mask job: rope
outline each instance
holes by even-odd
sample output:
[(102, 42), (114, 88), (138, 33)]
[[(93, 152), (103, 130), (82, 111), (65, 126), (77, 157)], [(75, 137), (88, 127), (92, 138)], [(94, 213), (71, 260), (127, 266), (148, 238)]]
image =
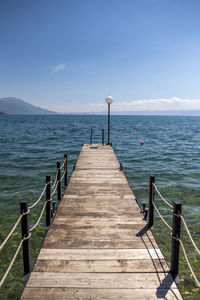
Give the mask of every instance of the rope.
[(65, 170), (61, 178), (57, 181), (53, 191), (51, 195), (51, 197), (53, 197), (57, 189), (58, 185), (59, 182), (63, 182), (62, 181), (66, 173), (66, 170)]
[(158, 214), (167, 227), (172, 231), (172, 227), (168, 224), (162, 216), (154, 203), (153, 204), (153, 205)]
[(184, 226), (189, 237), (195, 249), (200, 256), (200, 251), (196, 245), (190, 233), (187, 225), (182, 215), (179, 215), (179, 216), (183, 222)]
[(52, 186), (52, 188), (53, 190), (57, 182), (58, 170), (57, 168), (56, 176), (54, 182)]
[(181, 248), (182, 246), (183, 253), (189, 268), (199, 288), (200, 288), (200, 283), (197, 278), (194, 272), (190, 263), (187, 255), (183, 244), (181, 240), (181, 239), (172, 236), (172, 238), (180, 242)]
[[(56, 185), (57, 181), (58, 171), (62, 169), (64, 166), (66, 161), (66, 157), (63, 162), (63, 163), (60, 168), (57, 169), (56, 176), (54, 182), (52, 186), (52, 189), (54, 189)], [(65, 175), (66, 171), (66, 169), (64, 173)], [(63, 177), (62, 178), (63, 180)]]
[(23, 215), (20, 215), (20, 216), (10, 232), (3, 242), (0, 247), (0, 251), (2, 249), (12, 235), (18, 225), (21, 220)]
[(64, 166), (66, 161), (66, 157), (63, 162), (63, 163), (59, 169), (61, 170)]
[(2, 279), (1, 278), (0, 286), (0, 288), (3, 284), (5, 280), (6, 279), (9, 272), (12, 267), (13, 264), (18, 254), (20, 249), (23, 242), (23, 239), (22, 239), (18, 247), (12, 260), (9, 266)]
[(16, 222), (10, 232), (7, 236), (3, 242), (0, 246), (0, 250), (2, 250), (5, 245), (10, 238), (17, 227), (23, 216), (29, 213), (30, 212), (29, 208), (28, 211), (25, 213), (23, 213), (21, 214)]
[(53, 192), (52, 192), (51, 196), (52, 198), (55, 193), (57, 189), (58, 184), (60, 181), (61, 180), (57, 181), (56, 185)]
[(13, 257), (12, 261), (11, 261), (9, 266), (6, 271), (0, 282), (0, 287), (2, 286), (8, 275), (18, 254), (21, 247), (24, 241), (30, 238), (31, 234), (31, 232), (28, 237), (24, 237), (21, 241)]
[(66, 170), (65, 170), (62, 176), (59, 181), (62, 181), (66, 173)]
[(172, 206), (160, 193), (158, 189), (155, 184), (154, 182), (153, 185), (155, 188), (157, 192), (160, 197), (169, 207), (173, 208), (173, 204)]
[(31, 209), (35, 207), (39, 202), (42, 198), (45, 192), (47, 187), (52, 181), (51, 181), (47, 183), (44, 188), (41, 194), (38, 199), (34, 204), (29, 207), (29, 209)]
[(32, 232), (38, 225), (44, 212), (47, 202), (51, 201), (53, 199), (51, 198), (50, 200), (46, 201), (45, 202), (42, 209), (41, 213), (37, 221), (34, 226), (31, 227), (29, 231)]

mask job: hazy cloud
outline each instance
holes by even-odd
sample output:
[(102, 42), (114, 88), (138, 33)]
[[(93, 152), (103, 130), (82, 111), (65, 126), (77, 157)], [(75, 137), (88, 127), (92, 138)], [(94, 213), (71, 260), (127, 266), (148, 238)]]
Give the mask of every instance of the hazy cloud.
[(58, 64), (54, 67), (53, 68), (51, 72), (52, 73), (54, 73), (61, 70), (65, 68), (67, 66), (64, 64)]
[[(120, 110), (126, 111), (133, 110), (137, 111), (148, 110), (148, 111), (155, 110), (177, 110), (200, 109), (200, 99), (189, 99), (185, 98), (171, 97), (172, 98), (146, 99), (142, 100), (126, 101), (114, 101), (112, 105), (112, 109), (116, 111), (122, 111)], [(105, 109), (107, 105), (103, 103), (100, 103), (91, 105), (94, 108), (96, 105), (96, 108), (100, 108), (105, 107)]]

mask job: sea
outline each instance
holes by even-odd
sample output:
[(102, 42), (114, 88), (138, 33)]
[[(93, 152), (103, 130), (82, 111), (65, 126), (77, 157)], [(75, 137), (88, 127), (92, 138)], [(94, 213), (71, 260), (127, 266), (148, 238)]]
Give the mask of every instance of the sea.
[[(196, 244), (200, 249), (200, 117), (162, 116), (111, 116), (111, 141), (118, 159), (123, 165), (123, 170), (140, 206), (144, 201), (148, 206), (149, 182), (149, 176), (154, 174), (156, 185), (163, 197), (171, 203), (176, 200), (182, 203), (182, 213)], [(69, 171), (69, 178), (80, 151), (83, 143), (88, 144), (90, 140), (90, 132), (93, 128), (93, 143), (101, 144), (102, 128), (105, 132), (105, 142), (107, 142), (107, 116), (83, 115), (47, 115), (43, 116), (23, 115), (0, 115), (0, 245), (20, 215), (20, 201), (28, 201), (29, 205), (36, 201), (45, 185), (46, 175), (50, 175), (54, 180), (56, 172), (56, 165), (58, 161), (63, 162), (64, 153), (68, 153)], [(22, 256), (21, 250), (5, 282), (0, 290), (0, 299), (19, 299), (24, 287)], [(180, 257), (179, 287), (184, 299), (200, 299), (200, 290), (195, 283), (181, 250)], [(155, 223), (153, 229), (153, 234), (167, 261), (170, 263), (171, 235), (169, 230), (155, 212)], [(19, 225), (12, 237), (0, 253), (0, 280), (4, 275), (20, 242), (21, 236), (21, 229)], [(189, 260), (199, 280), (200, 280), (200, 258), (192, 245), (185, 231), (182, 226), (181, 236), (188, 255)], [(45, 221), (42, 217), (40, 224), (33, 232), (31, 238), (31, 253), (32, 261), (36, 259), (45, 234)], [(155, 202), (164, 219), (171, 225), (171, 210), (156, 193)], [(34, 225), (40, 213), (44, 200), (44, 198), (32, 211), (30, 217), (30, 226)]]

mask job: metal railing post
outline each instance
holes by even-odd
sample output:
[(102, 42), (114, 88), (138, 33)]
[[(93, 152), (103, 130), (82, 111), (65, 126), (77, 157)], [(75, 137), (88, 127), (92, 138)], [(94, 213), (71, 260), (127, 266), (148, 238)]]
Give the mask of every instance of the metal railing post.
[[(29, 218), (28, 209), (28, 205), (27, 201), (22, 201), (20, 204), (20, 208), (21, 214), (26, 213), (28, 214), (23, 215), (21, 221), (21, 225), (22, 239), (29, 237)], [(29, 238), (25, 240), (24, 240), (22, 245), (23, 257), (24, 275), (26, 275), (30, 273), (31, 271), (31, 264), (30, 245), (30, 240)]]
[(104, 129), (102, 129), (102, 145), (104, 145)]
[(64, 168), (64, 173), (65, 171), (64, 180), (64, 185), (67, 186), (68, 171), (68, 159), (67, 154), (64, 154), (64, 161), (65, 159)]
[(91, 128), (90, 141), (90, 145), (92, 145), (92, 141), (93, 133), (93, 128)]
[(149, 187), (149, 202), (148, 219), (148, 223), (149, 227), (152, 227), (153, 226), (154, 218), (154, 205), (153, 207), (154, 197), (155, 191), (153, 183), (155, 183), (155, 178), (154, 176), (150, 176)]
[(175, 277), (178, 273), (179, 265), (179, 252), (180, 244), (178, 239), (180, 239), (181, 222), (181, 218), (179, 216), (181, 213), (182, 204), (180, 202), (174, 201), (173, 204), (173, 211), (172, 228), (172, 232), (171, 251), (171, 266), (170, 271)]
[(46, 188), (46, 227), (49, 227), (51, 223), (51, 200), (50, 202), (51, 196), (51, 176), (46, 176), (46, 184), (48, 184)]
[(57, 162), (57, 183), (58, 181), (57, 190), (57, 198), (59, 202), (61, 199), (61, 180), (60, 182), (61, 177), (60, 162)]
[(144, 201), (142, 204), (142, 213), (145, 213), (146, 205), (146, 203)]

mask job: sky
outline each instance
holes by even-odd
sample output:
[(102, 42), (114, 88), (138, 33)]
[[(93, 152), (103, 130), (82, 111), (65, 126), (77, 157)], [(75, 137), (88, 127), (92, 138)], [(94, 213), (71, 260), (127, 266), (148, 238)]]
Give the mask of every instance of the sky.
[(29, 0), (0, 0), (0, 97), (17, 97), (34, 105), (60, 112), (98, 112), (106, 110), (105, 97), (110, 94), (114, 100), (111, 110), (118, 111), (200, 109), (200, 0), (194, 0)]

